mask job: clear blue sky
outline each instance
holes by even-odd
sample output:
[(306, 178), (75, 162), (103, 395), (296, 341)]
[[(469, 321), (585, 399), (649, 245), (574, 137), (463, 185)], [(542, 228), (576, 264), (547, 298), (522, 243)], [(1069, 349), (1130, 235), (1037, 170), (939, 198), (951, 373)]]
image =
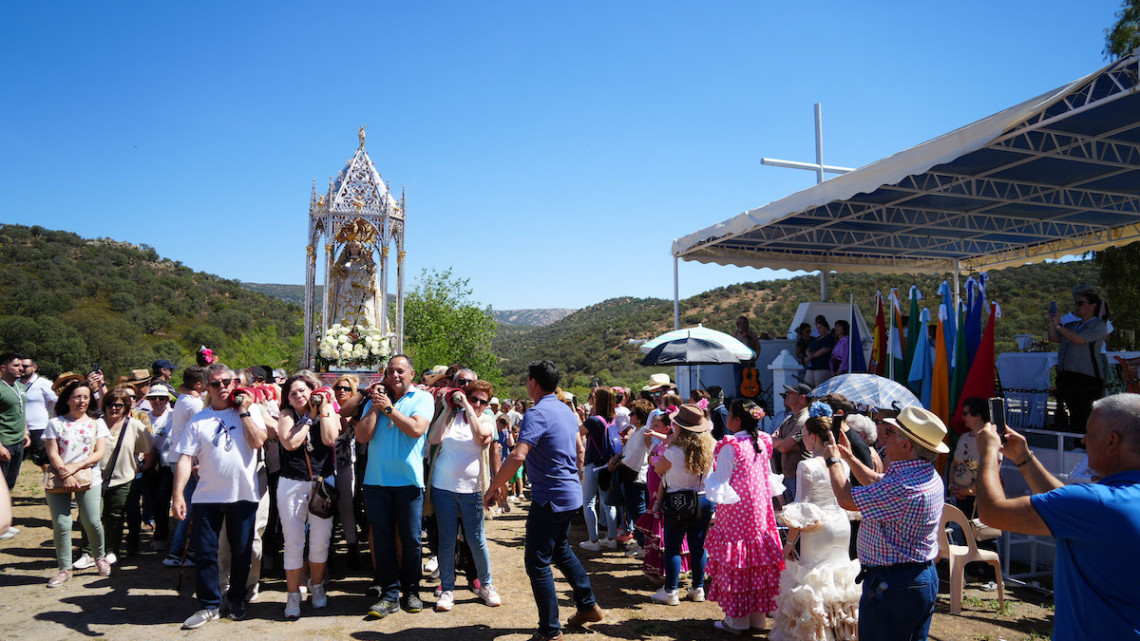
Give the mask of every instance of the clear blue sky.
[[(476, 302), (497, 308), (582, 307), (618, 295), (673, 297), (671, 240), (814, 184), (814, 173), (760, 166), (760, 157), (814, 160), (812, 104), (823, 102), (826, 163), (861, 166), (1045, 92), (1101, 67), (1104, 33), (1120, 6), (1119, 0), (900, 2), (380, 2), (8, 3), (0, 30), (0, 190), (0, 221), (33, 224), (149, 245), (190, 267), (249, 282), (303, 283), (307, 207), (313, 178), (322, 192), (357, 147), (357, 126), (367, 126), (369, 154), (394, 189), (407, 186), (409, 282), (424, 268), (449, 268), (470, 280)], [(722, 285), (788, 275), (764, 270), (681, 263), (682, 297)]]

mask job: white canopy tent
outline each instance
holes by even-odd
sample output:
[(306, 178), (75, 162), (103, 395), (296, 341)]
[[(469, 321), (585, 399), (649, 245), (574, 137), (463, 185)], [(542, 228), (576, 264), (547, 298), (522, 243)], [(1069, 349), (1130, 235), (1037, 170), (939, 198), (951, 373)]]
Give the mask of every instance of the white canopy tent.
[(953, 272), (956, 285), (961, 270), (994, 270), (1140, 241), (1140, 54), (1136, 53), (1076, 81), (927, 142), (673, 241), (675, 296), (678, 260), (729, 265), (811, 270), (890, 273)]

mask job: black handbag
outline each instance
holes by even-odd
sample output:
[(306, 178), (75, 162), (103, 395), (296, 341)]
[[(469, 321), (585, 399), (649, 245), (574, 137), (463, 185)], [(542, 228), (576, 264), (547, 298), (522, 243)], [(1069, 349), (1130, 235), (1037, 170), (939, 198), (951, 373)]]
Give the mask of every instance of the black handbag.
[(308, 505), (308, 509), (311, 514), (319, 518), (325, 519), (333, 517), (339, 495), (339, 491), (322, 477), (313, 475), (310, 458), (308, 452), (309, 443), (303, 446), (307, 466), (312, 484)]
[(687, 530), (699, 522), (701, 513), (699, 497), (696, 490), (680, 490), (665, 493), (661, 507), (663, 519), (665, 526), (673, 530)]

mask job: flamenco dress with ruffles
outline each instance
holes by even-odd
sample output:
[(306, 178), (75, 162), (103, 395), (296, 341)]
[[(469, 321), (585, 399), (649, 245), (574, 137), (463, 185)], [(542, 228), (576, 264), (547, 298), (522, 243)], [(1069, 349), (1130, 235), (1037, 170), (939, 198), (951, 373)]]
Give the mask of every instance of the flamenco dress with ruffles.
[[(662, 516), (650, 510), (642, 514), (635, 522), (635, 527), (644, 534), (644, 548), (646, 552), (641, 569), (645, 575), (655, 581), (662, 583), (665, 579), (664, 533)], [(651, 450), (649, 457), (649, 464), (647, 472), (647, 488), (651, 503), (656, 496), (662, 480), (654, 469), (654, 465), (664, 452), (663, 444), (656, 444)], [(682, 539), (681, 552), (682, 558), (681, 575), (689, 574), (690, 570), (688, 545), (686, 540)]]
[(769, 462), (772, 452), (772, 441), (768, 434), (759, 432), (757, 442), (745, 431), (727, 437), (717, 444), (715, 452), (717, 468), (706, 484), (706, 493), (709, 499), (718, 504), (714, 524), (710, 529), (706, 543), (708, 573), (711, 577), (709, 599), (718, 603), (727, 617), (742, 618), (757, 613), (768, 613), (776, 610), (780, 573), (784, 566), (782, 550), (772, 505), (772, 482)]
[(796, 501), (784, 507), (781, 518), (788, 527), (800, 529), (798, 561), (789, 561), (781, 579), (781, 590), (770, 636), (771, 641), (846, 641), (857, 639), (858, 607), (861, 591), (855, 580), (860, 568), (858, 562), (849, 558), (850, 521), (847, 512), (838, 505), (825, 463), (819, 456), (801, 461), (798, 468)]

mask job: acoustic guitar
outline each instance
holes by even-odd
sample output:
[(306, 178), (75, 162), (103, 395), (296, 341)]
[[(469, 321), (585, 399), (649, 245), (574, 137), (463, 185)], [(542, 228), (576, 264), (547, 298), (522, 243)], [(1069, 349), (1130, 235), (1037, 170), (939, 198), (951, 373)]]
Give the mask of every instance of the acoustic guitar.
[(759, 374), (757, 369), (751, 365), (742, 367), (742, 380), (740, 386), (740, 394), (744, 397), (755, 397), (759, 395), (761, 390), (760, 384), (758, 378)]

